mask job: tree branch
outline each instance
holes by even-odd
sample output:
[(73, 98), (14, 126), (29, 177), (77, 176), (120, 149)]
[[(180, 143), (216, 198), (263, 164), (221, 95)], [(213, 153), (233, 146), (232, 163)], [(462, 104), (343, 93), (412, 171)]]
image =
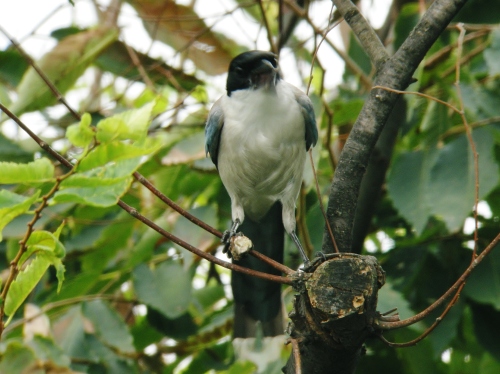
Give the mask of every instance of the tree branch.
[(361, 44), (362, 47), (369, 57), (371, 62), (375, 67), (378, 70), (384, 62), (388, 60), (389, 56), (384, 46), (375, 31), (361, 14), (356, 6), (349, 0), (335, 0), (334, 2), (337, 9), (343, 16), (345, 20), (349, 25)]
[[(341, 252), (350, 252), (352, 248), (352, 232), (358, 197), (363, 177), (369, 162), (372, 151), (397, 100), (397, 95), (387, 91), (378, 89), (372, 91), (361, 111), (342, 152), (331, 187), (327, 212), (327, 216)], [(429, 8), (420, 21), (399, 49), (393, 56), (378, 67), (374, 84), (397, 89), (404, 90), (411, 82), (412, 75), (427, 52), (442, 32), (467, 0), (436, 0)], [(333, 253), (333, 246), (325, 229), (322, 250), (326, 253)], [(335, 4), (340, 6), (339, 10), (343, 9), (341, 0), (334, 0)]]

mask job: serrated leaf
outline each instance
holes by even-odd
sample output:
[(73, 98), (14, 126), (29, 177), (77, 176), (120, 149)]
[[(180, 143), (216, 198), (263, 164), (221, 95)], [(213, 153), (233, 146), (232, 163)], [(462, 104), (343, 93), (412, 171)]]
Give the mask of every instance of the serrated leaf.
[(17, 310), (25, 300), (43, 276), (50, 265), (51, 261), (48, 256), (39, 254), (23, 269), (19, 273), (16, 278), (12, 283), (6, 297), (4, 310), (6, 315), (9, 316), (9, 321)]
[(139, 141), (146, 138), (153, 110), (156, 104), (155, 102), (151, 102), (138, 109), (129, 110), (105, 119), (101, 121), (97, 124), (97, 138), (100, 143), (108, 143), (114, 140), (123, 140), (130, 139), (135, 141)]
[(32, 196), (28, 197), (16, 194), (7, 190), (2, 189), (0, 192), (0, 242), (2, 239), (2, 231), (6, 225), (10, 222), (16, 217), (22, 214), (27, 212), (32, 204), (37, 200), (40, 194), (39, 190), (35, 191)]
[(0, 162), (0, 184), (26, 184), (41, 183), (53, 180), (54, 178), (54, 167), (48, 158), (41, 158), (26, 164), (7, 162)]
[(66, 136), (70, 141), (73, 145), (84, 148), (89, 146), (94, 139), (95, 133), (92, 128), (91, 123), (92, 119), (89, 113), (84, 113), (81, 120), (78, 124), (70, 125), (67, 129)]
[[(66, 203), (68, 202), (85, 204), (97, 207), (108, 207), (116, 204), (120, 198), (122, 196), (127, 192), (133, 179), (134, 178), (129, 177), (121, 179), (118, 179), (112, 182), (106, 181), (105, 185), (90, 187), (73, 187), (65, 188), (57, 192), (57, 193), (54, 197), (53, 201), (59, 203)], [(97, 184), (96, 180), (93, 181)]]
[(55, 267), (56, 271), (56, 277), (58, 281), (57, 293), (59, 293), (62, 287), (62, 285), (65, 279), (65, 267), (60, 258), (55, 258), (57, 259), (53, 259), (53, 261), (52, 265)]
[(39, 230), (32, 232), (26, 244), (27, 249), (21, 258), (19, 262), (19, 266), (22, 266), (26, 260), (36, 252), (45, 252), (58, 258), (64, 257), (65, 253), (65, 249), (63, 245), (53, 233), (46, 231)]
[(139, 300), (162, 313), (169, 318), (176, 318), (182, 315), (186, 311), (191, 300), (191, 278), (188, 272), (184, 270), (182, 266), (176, 263), (168, 262), (163, 262), (154, 269), (151, 269), (147, 266), (143, 264), (134, 269), (133, 274), (133, 284)]
[(93, 169), (82, 173), (74, 174), (69, 177), (62, 182), (59, 190), (55, 195), (53, 199), (55, 203), (69, 202), (86, 204), (92, 206), (105, 207), (113, 205), (126, 193), (133, 179), (131, 175), (139, 166), (141, 162), (141, 157), (134, 157), (136, 158), (122, 160), (110, 163), (106, 166)]
[(127, 353), (131, 353), (135, 351), (133, 344), (133, 340), (127, 326), (115, 310), (110, 308), (104, 301), (97, 300), (83, 304), (83, 313), (92, 323), (94, 327), (96, 336), (107, 345), (116, 348), (121, 352)]
[(111, 185), (130, 176), (137, 169), (141, 162), (140, 156), (135, 158), (122, 160), (115, 162), (80, 173), (71, 175), (61, 183), (61, 189), (69, 187), (90, 187)]
[[(37, 62), (38, 66), (55, 86), (62, 95), (75, 84), (77, 80), (101, 52), (117, 38), (118, 34), (117, 30), (102, 27), (82, 32), (65, 38)], [(9, 109), (18, 116), (23, 113), (38, 110), (57, 103), (57, 98), (33, 67), (29, 67), (18, 87), (18, 99)]]
[(114, 161), (114, 162), (147, 155), (153, 153), (159, 149), (161, 145), (156, 139), (151, 138), (147, 138), (144, 145), (139, 146), (120, 142), (116, 142), (100, 145), (93, 150), (85, 157), (82, 160), (78, 167), (78, 171), (87, 171), (107, 164)]

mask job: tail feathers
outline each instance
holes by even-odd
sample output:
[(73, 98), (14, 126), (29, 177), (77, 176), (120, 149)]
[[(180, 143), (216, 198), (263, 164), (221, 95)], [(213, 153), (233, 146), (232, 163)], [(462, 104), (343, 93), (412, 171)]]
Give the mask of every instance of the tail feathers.
[[(260, 321), (264, 336), (274, 336), (283, 334), (284, 329), (283, 322), (281, 295), (281, 284), (250, 276), (233, 271), (232, 278), (232, 287), (235, 303), (234, 337), (255, 337), (256, 321)], [(246, 217), (239, 230), (252, 241), (256, 250), (281, 263), (283, 262), (284, 240), (284, 229), (282, 221), (282, 207), (278, 201), (259, 222), (255, 222)], [(251, 256), (247, 256), (233, 263), (263, 272), (279, 275), (279, 271)]]

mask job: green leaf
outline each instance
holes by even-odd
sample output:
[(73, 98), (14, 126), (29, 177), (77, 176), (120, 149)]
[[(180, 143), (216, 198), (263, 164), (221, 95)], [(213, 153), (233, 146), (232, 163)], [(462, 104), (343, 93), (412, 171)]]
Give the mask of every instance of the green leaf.
[(480, 364), (479, 371), (482, 374), (496, 374), (500, 372), (500, 361), (496, 360), (490, 355), (486, 353), (483, 357)]
[(425, 133), (424, 142), (431, 145), (435, 145), (438, 141), (440, 136), (450, 127), (448, 112), (448, 108), (445, 106), (435, 101), (430, 101), (424, 114), (420, 127), (421, 131)]
[(2, 359), (0, 362), (0, 373), (23, 373), (27, 372), (28, 368), (35, 364), (36, 360), (34, 352), (30, 349), (25, 346), (19, 341), (10, 341), (7, 347), (4, 353), (3, 351)]
[(380, 290), (378, 294), (377, 310), (382, 313), (384, 313), (394, 308), (398, 308), (398, 312), (401, 320), (412, 317), (415, 313), (411, 309), (409, 303), (403, 296), (399, 291), (395, 290), (390, 282), (386, 282)]
[(28, 197), (22, 196), (14, 193), (7, 190), (2, 189), (0, 192), (0, 241), (3, 239), (1, 234), (4, 227), (16, 217), (27, 212), (32, 204), (37, 200), (40, 194), (39, 190), (35, 191), (32, 196)]
[(473, 300), (479, 303), (492, 305), (496, 310), (500, 311), (500, 245), (497, 245), (482, 262), (478, 266), (468, 279), (466, 285), (463, 290), (463, 293)]
[(91, 125), (92, 118), (89, 113), (84, 113), (81, 120), (78, 124), (70, 125), (67, 129), (66, 136), (71, 143), (76, 146), (84, 148), (89, 146), (94, 139), (95, 133)]
[(0, 80), (15, 88), (18, 85), (29, 66), (27, 59), (16, 49), (8, 49), (4, 51), (0, 51), (0, 66), (2, 67), (0, 70)]
[[(62, 94), (69, 90), (100, 53), (116, 39), (118, 35), (117, 30), (102, 27), (82, 32), (65, 38), (37, 62), (38, 67), (43, 71), (48, 78)], [(23, 113), (38, 110), (57, 103), (57, 98), (33, 67), (29, 67), (18, 87), (18, 99), (9, 109), (18, 116)]]
[(48, 158), (41, 158), (27, 164), (23, 164), (8, 162), (0, 162), (0, 184), (29, 184), (46, 182), (54, 179), (54, 167)]
[(114, 140), (121, 140), (130, 139), (135, 141), (139, 141), (146, 138), (151, 118), (152, 112), (155, 106), (155, 102), (151, 102), (138, 109), (130, 110), (107, 118), (101, 121), (97, 125), (97, 138), (99, 142), (108, 143)]
[(82, 173), (74, 174), (69, 177), (62, 182), (59, 191), (54, 195), (53, 202), (59, 203), (66, 202), (80, 203), (100, 207), (107, 207), (116, 204), (119, 199), (127, 192), (133, 179), (131, 175), (139, 166), (141, 162), (141, 157), (136, 157), (131, 159), (126, 159), (110, 163), (103, 167), (99, 167)]
[[(85, 204), (97, 207), (108, 207), (116, 204), (120, 198), (122, 196), (128, 191), (133, 179), (130, 177), (113, 180), (103, 180), (101, 184), (105, 184), (99, 187), (96, 179), (89, 180), (87, 186), (77, 187), (69, 187), (59, 190), (54, 197), (53, 202), (62, 203), (68, 202)], [(92, 184), (96, 184), (95, 186), (90, 185)]]
[[(25, 150), (17, 144), (11, 140), (7, 138), (0, 132), (0, 161), (7, 161), (21, 163), (26, 163), (31, 161), (34, 159), (33, 154)], [(0, 101), (2, 100), (0, 96)]]
[[(474, 203), (475, 183), (474, 161), (471, 148), (465, 135), (464, 135), (451, 142), (441, 149), (435, 163), (430, 171), (430, 178), (428, 188), (429, 205), (433, 214), (443, 219), (450, 232), (455, 232), (461, 228), (465, 219), (472, 209)], [(483, 198), (499, 183), (499, 167), (494, 158), (493, 149), (494, 145), (492, 133), (487, 129), (483, 128), (473, 131), (473, 137), (479, 157), (479, 199)]]
[(114, 161), (114, 162), (147, 155), (155, 152), (159, 149), (161, 145), (157, 139), (151, 138), (147, 138), (142, 146), (128, 144), (121, 142), (114, 142), (100, 145), (93, 150), (85, 157), (82, 160), (78, 167), (78, 171), (87, 171), (107, 164)]
[(186, 311), (191, 300), (191, 278), (188, 272), (184, 270), (182, 266), (173, 262), (163, 262), (154, 269), (151, 269), (147, 266), (143, 264), (134, 269), (133, 274), (133, 284), (139, 300), (162, 313), (169, 318), (176, 318), (182, 315)]
[(202, 313), (212, 306), (221, 299), (225, 297), (224, 289), (223, 285), (214, 282), (214, 284), (210, 284), (200, 289), (195, 290), (193, 293), (193, 301), (200, 311)]
[(53, 340), (49, 338), (37, 335), (35, 335), (33, 339), (29, 344), (35, 353), (37, 358), (38, 359), (48, 363), (54, 364), (60, 367), (69, 367), (71, 363), (70, 357), (66, 356), (61, 348), (62, 347), (57, 346)]
[(474, 326), (474, 331), (478, 341), (496, 360), (500, 361), (500, 341), (497, 333), (500, 328), (500, 311), (496, 310), (490, 306), (486, 305), (471, 303), (471, 308)]
[(478, 24), (494, 24), (500, 22), (500, 2), (496, 0), (468, 0), (463, 7), (453, 20), (453, 22), (475, 23)]
[[(412, 224), (416, 231), (420, 236), (431, 214), (438, 217), (444, 221), (449, 231), (454, 232), (461, 228), (465, 219), (471, 211), (474, 203), (475, 185), (474, 163), (471, 149), (466, 136), (462, 135), (440, 149), (403, 153), (397, 158), (392, 167), (388, 179), (388, 189), (394, 205), (405, 219)], [(483, 128), (473, 131), (473, 137), (479, 156), (479, 171), (480, 199), (487, 195), (498, 183), (499, 179), (498, 166), (494, 158), (493, 149), (494, 145), (492, 133), (487, 129)]]
[(56, 235), (50, 232), (49, 231), (34, 231), (30, 236), (26, 244), (27, 249), (21, 258), (19, 262), (19, 266), (22, 266), (27, 259), (33, 254), (37, 252), (45, 252), (49, 255), (53, 255), (58, 258), (64, 257), (65, 253), (65, 249), (62, 243), (58, 239)]
[(38, 254), (25, 268), (21, 270), (16, 278), (12, 283), (7, 294), (5, 302), (5, 315), (10, 316), (9, 321), (40, 280), (52, 262), (49, 256)]
[(67, 312), (60, 317), (54, 324), (54, 329), (60, 331), (60, 333), (56, 335), (56, 342), (69, 357), (87, 359), (89, 356), (88, 347), (85, 346), (85, 342), (84, 317), (81, 312), (81, 305), (79, 304), (69, 308)]
[(187, 91), (191, 90), (202, 82), (192, 75), (186, 75), (183, 71), (168, 65), (163, 61), (159, 59), (154, 59), (147, 55), (139, 52), (119, 41), (115, 41), (98, 56), (95, 63), (101, 70), (110, 72), (115, 75), (120, 76), (132, 81), (141, 81), (144, 83), (143, 75), (139, 72), (137, 63), (132, 60), (131, 54), (128, 50), (129, 47), (137, 57), (141, 66), (144, 68), (149, 79), (156, 85), (169, 85), (176, 89), (180, 86)]
[(491, 76), (500, 75), (500, 30), (498, 28), (492, 32), (491, 37), (492, 39), (491, 44), (484, 52), (484, 58), (486, 62), (489, 69), (489, 73)]
[(257, 367), (253, 362), (249, 361), (237, 361), (227, 370), (220, 373), (227, 374), (252, 374), (256, 372), (257, 368)]
[(395, 36), (394, 45), (395, 51), (399, 48), (419, 21), (420, 17), (420, 11), (419, 4), (414, 2), (410, 2), (405, 4), (402, 8), (396, 22), (394, 29)]
[(364, 100), (359, 98), (349, 99), (342, 99), (333, 101), (333, 110), (335, 114), (335, 123), (337, 126), (346, 125), (352, 125), (355, 121), (364, 104)]
[(412, 224), (418, 235), (421, 235), (431, 213), (431, 209), (428, 203), (428, 198), (429, 170), (434, 161), (437, 156), (436, 151), (418, 151), (416, 152), (408, 152), (400, 154), (392, 166), (388, 178), (388, 190), (394, 205), (405, 219)]
[(189, 313), (184, 313), (179, 317), (171, 319), (166, 317), (161, 313), (152, 308), (148, 308), (147, 315), (147, 320), (151, 326), (155, 328), (157, 331), (161, 332), (163, 336), (167, 336), (170, 338), (178, 340), (187, 340), (190, 335), (194, 335), (198, 330), (193, 318)]
[(96, 336), (107, 345), (117, 348), (120, 352), (131, 353), (135, 351), (132, 337), (125, 323), (114, 309), (110, 308), (108, 304), (101, 300), (94, 300), (94, 301), (83, 303), (83, 313), (93, 324)]

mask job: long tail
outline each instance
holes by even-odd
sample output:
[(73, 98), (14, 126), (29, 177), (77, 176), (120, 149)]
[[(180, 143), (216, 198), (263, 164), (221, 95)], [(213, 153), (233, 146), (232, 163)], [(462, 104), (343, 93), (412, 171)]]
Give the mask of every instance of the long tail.
[[(235, 303), (234, 337), (255, 337), (258, 320), (262, 329), (264, 336), (273, 336), (282, 335), (284, 331), (281, 295), (281, 285), (277, 283), (250, 276), (237, 272), (232, 273), (232, 287)], [(259, 222), (255, 222), (246, 217), (239, 230), (252, 241), (255, 249), (277, 261), (283, 264), (284, 240), (284, 229), (282, 221), (282, 204), (278, 201)], [(280, 275), (279, 271), (255, 258), (249, 255), (234, 263), (267, 273)]]

